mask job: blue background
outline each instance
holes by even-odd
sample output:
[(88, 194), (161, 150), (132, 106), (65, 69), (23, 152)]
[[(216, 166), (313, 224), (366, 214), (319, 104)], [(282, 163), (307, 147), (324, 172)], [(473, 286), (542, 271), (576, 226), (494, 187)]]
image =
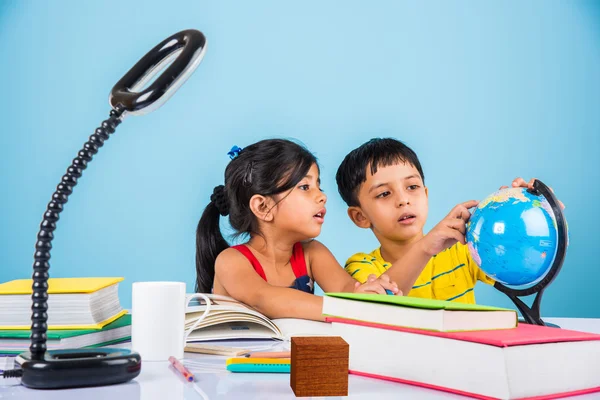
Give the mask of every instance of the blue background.
[[(170, 101), (151, 115), (127, 118), (86, 171), (58, 223), (50, 271), (52, 276), (125, 276), (120, 292), (123, 305), (130, 306), (131, 282), (143, 280), (184, 280), (193, 291), (195, 226), (214, 186), (222, 183), (229, 148), (235, 144), (242, 147), (265, 137), (296, 137), (306, 144), (321, 160), (323, 185), (329, 196), (327, 220), (320, 238), (342, 263), (355, 251), (370, 251), (378, 245), (370, 232), (354, 228), (336, 191), (334, 173), (346, 153), (373, 136), (394, 136), (410, 144), (421, 158), (430, 195), (429, 229), (459, 201), (482, 198), (517, 176), (537, 177), (552, 186), (565, 204), (572, 240), (563, 271), (546, 293), (542, 315), (600, 317), (596, 292), (600, 277), (596, 246), (600, 243), (598, 198), (600, 134), (600, 9), (597, 2), (558, 1), (452, 2), (345, 1), (175, 2), (168, 6), (165, 1), (43, 2), (5, 0), (0, 3), (0, 79), (2, 83), (0, 145), (0, 281), (30, 277), (35, 238), (44, 208), (64, 171), (93, 130), (108, 114), (108, 93), (116, 81), (147, 51), (171, 34), (186, 28), (202, 29), (208, 39), (208, 53), (197, 71)], [(477, 285), (477, 302), (505, 306), (513, 304), (493, 288)]]

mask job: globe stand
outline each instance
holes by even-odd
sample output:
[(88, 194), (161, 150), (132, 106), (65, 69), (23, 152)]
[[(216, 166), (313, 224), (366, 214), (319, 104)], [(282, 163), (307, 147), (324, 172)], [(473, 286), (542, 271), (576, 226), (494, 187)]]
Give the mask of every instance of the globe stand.
[[(123, 349), (98, 349), (94, 350), (74, 349), (47, 351), (48, 285), (51, 244), (59, 215), (83, 172), (99, 149), (115, 130), (127, 114), (140, 115), (154, 110), (164, 103), (186, 80), (203, 59), (207, 40), (199, 30), (184, 30), (169, 37), (156, 46), (134, 65), (112, 89), (109, 100), (111, 106), (110, 117), (98, 127), (81, 149), (59, 184), (44, 214), (36, 242), (33, 268), (31, 344), (28, 352), (19, 355), (15, 361), (20, 368), (10, 372), (14, 377), (21, 376), (21, 385), (36, 389), (52, 389), (106, 385), (126, 382), (138, 376), (141, 370), (141, 358), (138, 353)], [(147, 88), (143, 87), (169, 63), (161, 74)]]
[[(566, 253), (567, 241), (567, 231), (566, 222), (562, 210), (558, 201), (549, 187), (539, 180), (534, 180), (533, 189), (528, 189), (528, 192), (536, 196), (544, 196), (548, 202), (554, 214), (557, 226), (557, 250), (552, 265), (545, 276), (537, 283), (529, 288), (521, 289), (517, 289), (506, 286), (498, 282), (494, 283), (495, 288), (504, 293), (512, 300), (523, 316), (523, 322), (537, 325), (558, 327), (557, 325), (544, 322), (540, 316), (540, 307), (541, 301), (544, 291), (556, 277), (562, 267)], [(537, 294), (530, 308), (518, 297), (528, 296)]]

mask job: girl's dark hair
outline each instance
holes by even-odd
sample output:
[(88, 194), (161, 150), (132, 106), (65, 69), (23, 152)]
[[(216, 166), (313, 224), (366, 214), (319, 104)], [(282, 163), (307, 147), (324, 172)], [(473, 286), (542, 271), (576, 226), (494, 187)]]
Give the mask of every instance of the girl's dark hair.
[(279, 139), (268, 139), (253, 144), (243, 149), (226, 167), (224, 185), (215, 187), (210, 202), (206, 207), (197, 226), (196, 237), (196, 269), (197, 275), (196, 292), (210, 293), (213, 286), (215, 272), (214, 267), (217, 256), (230, 246), (220, 232), (219, 217), (229, 215), (229, 221), (236, 234), (258, 234), (258, 221), (249, 206), (250, 198), (257, 194), (268, 196), (276, 195), (291, 189), (305, 177), (313, 164), (318, 164), (315, 156), (302, 146), (289, 140)]

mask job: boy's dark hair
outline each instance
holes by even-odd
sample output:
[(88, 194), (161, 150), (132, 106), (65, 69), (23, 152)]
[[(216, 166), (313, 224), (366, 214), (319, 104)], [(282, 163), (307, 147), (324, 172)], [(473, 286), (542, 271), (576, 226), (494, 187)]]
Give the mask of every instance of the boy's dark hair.
[(229, 222), (238, 235), (251, 233), (258, 234), (258, 221), (249, 206), (250, 198), (256, 194), (271, 196), (290, 190), (304, 178), (314, 163), (318, 165), (315, 156), (299, 144), (283, 139), (267, 139), (248, 146), (239, 152), (226, 167), (224, 185), (215, 186), (210, 202), (206, 207), (197, 226), (196, 237), (196, 292), (210, 293), (213, 286), (215, 272), (214, 267), (217, 256), (230, 246), (221, 234), (219, 223), (221, 216), (229, 215)]
[(358, 199), (358, 192), (361, 185), (366, 181), (367, 173), (367, 168), (370, 164), (370, 170), (371, 174), (375, 174), (378, 168), (394, 165), (400, 162), (410, 164), (416, 168), (424, 183), (424, 174), (421, 165), (417, 156), (413, 150), (400, 141), (392, 138), (374, 138), (347, 154), (338, 169), (336, 175), (336, 180), (339, 193), (348, 206), (360, 206)]

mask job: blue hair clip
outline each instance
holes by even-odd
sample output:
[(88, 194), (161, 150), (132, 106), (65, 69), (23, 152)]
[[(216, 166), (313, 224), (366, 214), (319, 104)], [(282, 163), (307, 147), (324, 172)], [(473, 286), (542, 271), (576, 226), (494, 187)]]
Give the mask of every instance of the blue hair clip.
[(231, 160), (235, 159), (239, 154), (242, 150), (243, 149), (237, 146), (235, 144), (231, 149), (227, 154), (228, 154)]

